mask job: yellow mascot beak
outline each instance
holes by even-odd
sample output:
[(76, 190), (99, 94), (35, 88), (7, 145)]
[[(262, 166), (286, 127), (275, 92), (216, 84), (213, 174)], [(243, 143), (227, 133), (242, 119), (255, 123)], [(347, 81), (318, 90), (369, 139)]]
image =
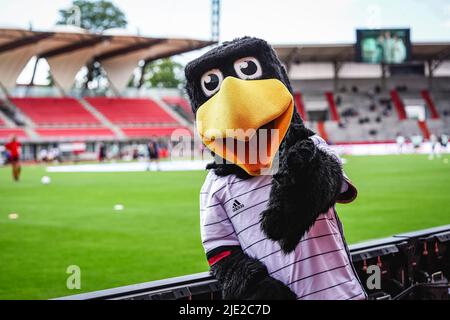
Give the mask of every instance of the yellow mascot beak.
[(226, 77), (223, 82), (219, 91), (211, 98), (198, 108), (196, 118), (198, 132), (204, 144), (212, 151), (224, 159), (239, 166), (249, 174), (255, 176), (261, 174), (262, 170), (270, 169), (280, 145), (290, 125), (294, 109), (294, 103), (292, 95), (282, 82), (276, 79), (250, 80), (243, 80), (232, 77)]

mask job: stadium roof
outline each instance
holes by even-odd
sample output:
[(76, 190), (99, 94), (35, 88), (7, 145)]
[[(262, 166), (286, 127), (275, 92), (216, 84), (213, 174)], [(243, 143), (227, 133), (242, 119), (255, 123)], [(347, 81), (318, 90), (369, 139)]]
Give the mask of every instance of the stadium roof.
[[(287, 65), (298, 62), (350, 62), (355, 61), (355, 44), (309, 44), (299, 45), (274, 45), (275, 50), (282, 61)], [(427, 43), (412, 43), (412, 60), (417, 61), (444, 60), (450, 58), (450, 42), (443, 42)]]
[(53, 78), (58, 85), (64, 90), (70, 89), (80, 68), (93, 60), (101, 63), (107, 74), (110, 82), (115, 89), (119, 92), (125, 87), (133, 71), (141, 60), (150, 61), (202, 48), (214, 44), (214, 42), (191, 39), (161, 38), (156, 38), (132, 35), (115, 30), (101, 34), (93, 33), (83, 29), (72, 26), (59, 26), (52, 31), (44, 32), (16, 29), (0, 29), (0, 84), (7, 89), (12, 89), (16, 84), (16, 80), (25, 66), (32, 57), (44, 58), (48, 61)]

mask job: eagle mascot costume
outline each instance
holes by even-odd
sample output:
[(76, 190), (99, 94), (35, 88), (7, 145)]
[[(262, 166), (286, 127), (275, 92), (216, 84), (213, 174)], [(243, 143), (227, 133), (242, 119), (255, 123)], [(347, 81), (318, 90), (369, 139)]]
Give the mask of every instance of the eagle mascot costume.
[(356, 196), (356, 189), (343, 173), (340, 158), (326, 145), (325, 141), (306, 127), (296, 109), (292, 89), (285, 70), (272, 48), (266, 41), (257, 38), (243, 37), (218, 46), (188, 64), (185, 69), (186, 87), (196, 119), (196, 128), (203, 143), (214, 155), (214, 162), (206, 166), (209, 171), (200, 193), (201, 237), (212, 275), (221, 283), (224, 299), (366, 299), (366, 294), (353, 267), (340, 222), (335, 210), (335, 202), (351, 202)]

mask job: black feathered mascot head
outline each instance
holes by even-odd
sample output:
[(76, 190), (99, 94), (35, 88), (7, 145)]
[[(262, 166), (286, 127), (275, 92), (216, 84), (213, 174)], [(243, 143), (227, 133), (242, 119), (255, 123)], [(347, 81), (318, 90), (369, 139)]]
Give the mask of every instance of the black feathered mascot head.
[[(197, 132), (205, 146), (211, 150), (215, 161), (206, 167), (212, 171), (206, 178), (201, 192), (200, 207), (202, 241), (212, 274), (220, 281), (225, 299), (296, 299), (323, 291), (322, 285), (312, 280), (310, 285), (290, 281), (306, 269), (311, 269), (311, 260), (303, 259), (289, 264), (303, 254), (303, 246), (299, 251), (295, 250), (306, 233), (335, 227), (333, 223), (324, 218), (318, 219), (320, 214), (333, 212), (333, 205), (343, 193), (343, 176), (339, 158), (327, 149), (325, 141), (306, 128), (296, 109), (292, 89), (285, 70), (270, 45), (260, 39), (245, 37), (218, 46), (187, 65), (185, 70), (187, 82), (186, 87), (196, 119)], [(329, 241), (325, 247), (340, 246), (344, 240), (338, 237), (323, 239), (308, 238), (308, 245), (315, 248), (322, 247), (319, 241)], [(284, 276), (272, 276), (280, 270), (279, 264), (285, 262), (290, 269)], [(336, 260), (348, 261), (346, 257), (338, 253)], [(346, 295), (354, 296), (353, 288)], [(322, 221), (317, 228), (315, 222)], [(353, 280), (346, 278), (345, 284)]]
[[(216, 161), (207, 168), (216, 170), (216, 174), (223, 175), (233, 173), (241, 177), (247, 177), (257, 175), (263, 170), (271, 166), (274, 159), (277, 155), (278, 148), (283, 149), (282, 139), (293, 134), (291, 127), (304, 138), (314, 134), (303, 126), (303, 121), (297, 112), (293, 97), (293, 93), (285, 69), (271, 47), (266, 41), (260, 39), (245, 37), (224, 44), (213, 49), (198, 59), (191, 62), (186, 66), (187, 91), (190, 98), (193, 111), (196, 115), (198, 131), (204, 143), (216, 156)], [(247, 149), (258, 137), (257, 132), (264, 128), (270, 135), (270, 129), (278, 129), (278, 137), (269, 137), (270, 144), (268, 159), (257, 159), (253, 162), (240, 158), (229, 148), (239, 144), (239, 137), (227, 135), (227, 131), (235, 136), (238, 130), (254, 132), (245, 136), (243, 140), (247, 140)]]
[[(342, 176), (340, 166), (331, 156), (321, 153), (309, 138), (315, 133), (307, 129), (296, 109), (292, 90), (286, 71), (271, 46), (264, 40), (249, 37), (245, 37), (221, 44), (186, 66), (185, 71), (187, 82), (186, 87), (196, 119), (197, 130), (204, 144), (211, 150), (215, 157), (215, 162), (207, 166), (220, 176), (234, 174), (241, 178), (250, 178), (261, 174), (269, 169), (273, 172), (273, 184), (268, 208), (261, 215), (262, 223), (261, 227), (270, 239), (278, 241), (285, 252), (293, 251), (303, 235), (310, 229), (318, 215), (334, 203), (338, 195)], [(257, 152), (256, 160), (249, 161), (249, 150), (258, 149), (262, 144), (267, 148), (262, 152)], [(264, 144), (258, 134), (263, 129), (269, 132)], [(239, 155), (239, 144), (245, 152)], [(279, 165), (274, 171), (274, 163)], [(274, 129), (277, 134), (270, 134)]]

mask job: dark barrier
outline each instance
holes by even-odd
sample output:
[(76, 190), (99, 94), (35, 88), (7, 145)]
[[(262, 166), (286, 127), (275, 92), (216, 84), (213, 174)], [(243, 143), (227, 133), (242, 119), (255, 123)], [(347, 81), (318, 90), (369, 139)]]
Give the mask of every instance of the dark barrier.
[[(351, 245), (350, 250), (355, 268), (371, 299), (450, 299), (450, 289), (448, 280), (450, 276), (450, 225), (443, 226), (414, 232), (399, 234), (388, 238)], [(207, 272), (179, 277), (166, 279), (65, 297), (59, 299), (89, 300), (96, 299), (125, 300), (165, 300), (169, 299), (186, 300), (212, 300), (221, 299), (221, 287)], [(380, 287), (374, 279), (378, 271), (381, 277)]]

